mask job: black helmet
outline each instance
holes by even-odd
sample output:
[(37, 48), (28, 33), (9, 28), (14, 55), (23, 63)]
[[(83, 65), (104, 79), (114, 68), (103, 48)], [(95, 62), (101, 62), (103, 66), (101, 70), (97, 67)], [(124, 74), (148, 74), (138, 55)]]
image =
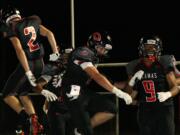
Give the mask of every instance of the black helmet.
[(89, 37), (87, 42), (87, 46), (91, 49), (95, 49), (97, 45), (98, 46), (102, 46), (108, 51), (112, 49), (112, 45), (111, 36), (106, 32), (101, 32), (103, 33), (99, 32), (93, 32)]
[[(139, 52), (139, 56), (144, 57), (150, 56), (154, 56), (156, 57), (160, 56), (163, 49), (162, 48), (162, 43), (161, 39), (157, 36), (145, 36), (147, 37), (143, 37), (140, 39), (140, 43), (138, 48)], [(149, 52), (145, 50), (145, 45), (149, 45), (148, 44), (154, 45), (155, 46), (155, 50), (153, 52)]]
[(19, 10), (11, 6), (8, 6), (8, 7), (1, 9), (1, 22), (8, 24), (10, 20), (19, 17), (17, 18), (21, 18), (21, 16)]

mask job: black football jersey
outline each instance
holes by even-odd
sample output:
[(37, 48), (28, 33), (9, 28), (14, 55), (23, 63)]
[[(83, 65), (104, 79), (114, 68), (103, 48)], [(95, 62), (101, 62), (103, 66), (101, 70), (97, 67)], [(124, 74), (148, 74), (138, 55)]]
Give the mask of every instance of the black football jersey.
[[(65, 103), (64, 97), (62, 91), (62, 87), (56, 87), (53, 85), (53, 81), (54, 77), (53, 75), (52, 78), (46, 87), (46, 88), (55, 94), (58, 98), (56, 101), (50, 102), (49, 103), (49, 108), (55, 112), (59, 112), (63, 113), (68, 111), (68, 108), (66, 104)], [(63, 73), (65, 71), (62, 71), (62, 75)]]
[(19, 21), (14, 25), (12, 25), (8, 28), (10, 29), (6, 31), (7, 33), (7, 37), (9, 37), (9, 38), (14, 36), (18, 37), (22, 45), (22, 47), (26, 54), (27, 58), (27, 59), (31, 60), (36, 59), (43, 56), (44, 55), (44, 51), (43, 47), (40, 43), (40, 29), (39, 25), (41, 24), (41, 21), (39, 17), (37, 16), (32, 16), (25, 18)]
[(58, 100), (51, 102), (49, 102), (49, 107), (48, 105), (49, 109), (50, 109), (54, 112), (59, 112), (63, 113), (68, 111), (68, 109), (66, 105), (65, 104), (64, 97), (63, 99), (62, 91), (60, 86), (55, 86), (54, 83), (54, 79), (58, 80), (56, 79), (58, 78), (54, 76), (58, 76), (61, 75), (61, 81), (65, 72), (65, 68), (59, 67), (57, 63), (53, 62), (49, 62), (51, 63), (46, 64), (43, 70), (41, 78), (43, 78), (49, 83), (44, 87), (54, 93), (58, 98)]
[(89, 76), (87, 74), (79, 65), (85, 62), (92, 62), (92, 64), (94, 64), (98, 62), (98, 60), (93, 51), (86, 47), (80, 47), (78, 48), (77, 48), (70, 54), (67, 66), (66, 72), (63, 78), (62, 84), (64, 89), (66, 90), (70, 90), (70, 87), (73, 83), (73, 85), (77, 85), (81, 87), (81, 89), (84, 89), (86, 86), (88, 79), (89, 81)]
[[(171, 55), (165, 55), (160, 57), (159, 61), (154, 62), (151, 66), (147, 66), (139, 59), (129, 62), (126, 68), (127, 70), (128, 75), (134, 75), (137, 71), (142, 70), (144, 71), (144, 74), (141, 80), (139, 82), (138, 80), (135, 86), (134, 86), (137, 91), (138, 91), (139, 95), (138, 95), (140, 103), (155, 104), (160, 104), (160, 103), (157, 98), (157, 92), (165, 92), (170, 90), (166, 77), (166, 73), (167, 74), (172, 71), (174, 71), (172, 60), (170, 56)], [(170, 99), (166, 101), (161, 103), (162, 104), (172, 104), (172, 99)]]

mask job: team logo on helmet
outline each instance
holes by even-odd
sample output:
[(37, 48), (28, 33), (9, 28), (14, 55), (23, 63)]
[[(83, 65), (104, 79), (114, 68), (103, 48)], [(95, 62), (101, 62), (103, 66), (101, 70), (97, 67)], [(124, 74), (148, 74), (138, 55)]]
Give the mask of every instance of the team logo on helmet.
[(107, 35), (107, 32), (102, 33), (98, 32), (95, 32), (91, 34), (88, 39), (87, 43), (88, 47), (92, 48), (90, 49), (95, 49), (96, 46), (101, 46), (106, 48), (104, 49), (111, 50), (112, 48), (112, 44), (111, 37), (108, 33)]
[(94, 41), (99, 42), (102, 40), (101, 35), (99, 32), (94, 32), (92, 35)]

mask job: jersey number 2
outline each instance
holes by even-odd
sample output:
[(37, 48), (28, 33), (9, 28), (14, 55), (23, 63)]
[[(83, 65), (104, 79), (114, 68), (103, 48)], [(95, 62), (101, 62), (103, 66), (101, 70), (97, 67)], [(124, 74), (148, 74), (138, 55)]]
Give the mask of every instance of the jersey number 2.
[(151, 80), (146, 80), (142, 82), (144, 89), (146, 93), (150, 94), (150, 96), (148, 97), (146, 97), (146, 102), (155, 102), (157, 100), (155, 90), (155, 86), (153, 81)]
[(27, 44), (28, 44), (30, 52), (32, 52), (38, 50), (40, 48), (38, 44), (34, 44), (35, 39), (36, 41), (37, 36), (35, 30), (33, 26), (29, 26), (29, 27), (24, 28), (24, 34), (26, 35), (30, 35), (31, 33), (31, 36)]

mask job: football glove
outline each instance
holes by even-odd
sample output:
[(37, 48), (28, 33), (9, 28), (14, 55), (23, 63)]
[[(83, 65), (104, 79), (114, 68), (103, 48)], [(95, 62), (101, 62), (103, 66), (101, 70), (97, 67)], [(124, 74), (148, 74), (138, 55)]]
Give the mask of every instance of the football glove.
[(143, 76), (144, 72), (143, 70), (138, 70), (140, 71), (137, 71), (131, 79), (128, 84), (129, 84), (129, 86), (133, 87), (135, 84), (137, 80), (141, 80), (142, 76)]
[(112, 93), (113, 93), (118, 97), (124, 100), (127, 105), (131, 104), (132, 102), (132, 97), (127, 93), (126, 93), (119, 89), (115, 87), (113, 87)]
[(171, 96), (172, 98), (172, 95), (170, 91), (166, 92), (158, 92), (157, 95), (158, 93), (158, 98), (159, 102), (163, 102), (170, 98)]
[(31, 71), (30, 69), (29, 71), (28, 71), (25, 73), (28, 79), (28, 80), (33, 87), (34, 87), (38, 84), (36, 84), (36, 79), (32, 72)]
[(41, 91), (41, 93), (44, 97), (45, 95), (46, 100), (49, 102), (56, 101), (57, 100), (57, 96), (53, 93), (48, 90), (44, 89)]
[(59, 53), (53, 53), (49, 55), (49, 61), (57, 61), (59, 59), (60, 55)]

